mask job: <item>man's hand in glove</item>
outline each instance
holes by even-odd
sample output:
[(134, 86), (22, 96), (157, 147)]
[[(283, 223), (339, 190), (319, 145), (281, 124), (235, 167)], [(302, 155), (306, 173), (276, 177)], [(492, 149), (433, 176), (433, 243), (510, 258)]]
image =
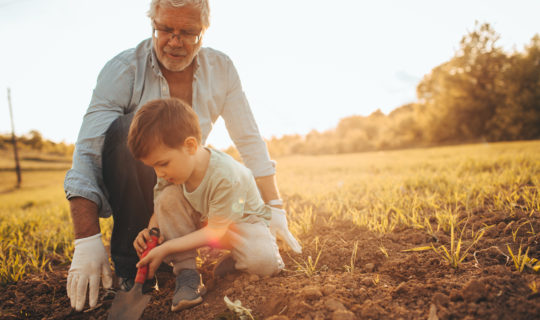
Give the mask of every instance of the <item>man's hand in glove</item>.
[(280, 239), (286, 243), (295, 253), (302, 253), (302, 248), (296, 239), (289, 230), (288, 225), (286, 214), (286, 210), (271, 207), (272, 213), (272, 218), (270, 224), (270, 230), (273, 235), (278, 239)]
[(101, 233), (98, 234), (85, 238), (75, 240), (75, 248), (72, 263), (69, 272), (67, 282), (67, 294), (70, 299), (72, 308), (81, 311), (84, 307), (86, 299), (87, 288), (89, 287), (89, 306), (94, 307), (97, 302), (99, 290), (99, 284), (101, 276), (104, 288), (111, 288), (113, 280), (107, 253), (101, 239)]

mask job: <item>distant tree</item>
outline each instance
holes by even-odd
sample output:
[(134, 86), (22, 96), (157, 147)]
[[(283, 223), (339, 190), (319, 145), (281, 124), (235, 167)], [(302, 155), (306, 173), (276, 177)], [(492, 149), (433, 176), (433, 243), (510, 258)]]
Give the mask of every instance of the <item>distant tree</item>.
[(460, 44), (460, 48), (449, 62), (444, 63), (432, 70), (431, 74), (425, 76), (417, 88), (418, 97), (421, 103), (425, 104), (425, 110), (429, 113), (426, 117), (428, 124), (429, 137), (433, 142), (464, 141), (488, 138), (490, 129), (488, 124), (501, 104), (505, 103), (504, 88), (504, 72), (510, 67), (508, 58), (502, 49), (496, 44), (500, 37), (488, 23), (476, 25), (476, 29), (463, 37)]
[(273, 137), (269, 140), (266, 141), (269, 153), (272, 157), (276, 157), (285, 155), (289, 155), (293, 153), (292, 149), (298, 144), (303, 144), (304, 139), (300, 134), (296, 134), (294, 135), (283, 135), (281, 138)]
[(31, 130), (28, 134), (28, 138), (26, 142), (31, 148), (36, 150), (40, 150), (43, 148), (44, 142), (41, 133), (36, 130)]
[(490, 138), (494, 140), (540, 139), (540, 37), (538, 34), (533, 37), (523, 53), (517, 52), (511, 57), (511, 67), (505, 74), (505, 83), (506, 97), (504, 104), (500, 104), (496, 111), (494, 116), (489, 123)]
[(424, 133), (418, 120), (418, 105), (414, 103), (410, 103), (395, 109), (387, 116), (386, 132), (381, 136), (387, 140), (386, 145), (390, 148), (401, 148), (422, 145), (424, 140)]

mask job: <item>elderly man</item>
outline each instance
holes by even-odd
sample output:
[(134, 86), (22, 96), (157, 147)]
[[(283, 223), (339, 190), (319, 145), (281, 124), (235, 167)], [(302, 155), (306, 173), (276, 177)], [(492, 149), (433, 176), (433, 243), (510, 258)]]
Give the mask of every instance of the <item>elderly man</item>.
[(133, 242), (139, 231), (146, 227), (153, 212), (153, 188), (156, 183), (156, 176), (152, 169), (133, 159), (126, 146), (126, 137), (133, 114), (141, 106), (152, 99), (176, 97), (188, 102), (198, 115), (204, 143), (215, 121), (220, 116), (224, 119), (229, 133), (245, 164), (253, 172), (263, 201), (274, 207), (271, 225), (271, 231), (298, 253), (302, 248), (290, 233), (275, 181), (275, 166), (261, 137), (244, 93), (236, 70), (231, 61), (224, 53), (208, 48), (202, 48), (202, 38), (209, 25), (209, 8), (207, 0), (152, 0), (149, 12), (153, 30), (152, 37), (142, 42), (135, 48), (124, 51), (108, 62), (100, 73), (77, 140), (72, 169), (67, 173), (64, 186), (70, 205), (75, 235), (75, 249), (67, 283), (67, 292), (73, 308), (83, 310), (88, 289), (90, 308), (96, 304), (101, 277), (105, 288), (112, 286), (112, 275), (107, 254), (101, 239), (99, 218), (113, 215), (114, 224), (111, 242), (111, 255), (117, 275), (121, 281), (120, 289), (130, 290), (136, 271), (137, 255), (133, 247)]

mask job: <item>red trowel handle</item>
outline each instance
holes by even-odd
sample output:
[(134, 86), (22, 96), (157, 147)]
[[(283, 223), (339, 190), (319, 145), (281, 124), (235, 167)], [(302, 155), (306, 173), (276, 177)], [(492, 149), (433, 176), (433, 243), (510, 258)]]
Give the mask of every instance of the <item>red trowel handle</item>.
[[(147, 248), (143, 253), (141, 257), (141, 259), (145, 257), (148, 253), (152, 249), (157, 246), (159, 240), (160, 232), (158, 228), (152, 228), (150, 231), (150, 240), (146, 242)], [(138, 283), (143, 284), (145, 281), (147, 277), (148, 273), (148, 265), (146, 265), (138, 269), (137, 274), (135, 278), (135, 282)]]

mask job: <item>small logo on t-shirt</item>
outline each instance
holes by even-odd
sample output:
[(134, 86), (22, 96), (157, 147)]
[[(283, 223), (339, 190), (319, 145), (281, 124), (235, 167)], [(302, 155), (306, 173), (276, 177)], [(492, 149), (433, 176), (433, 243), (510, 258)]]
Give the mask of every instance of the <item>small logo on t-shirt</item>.
[(233, 203), (232, 207), (232, 211), (235, 213), (243, 213), (244, 209), (244, 205), (245, 201), (243, 198), (239, 198), (236, 202)]

